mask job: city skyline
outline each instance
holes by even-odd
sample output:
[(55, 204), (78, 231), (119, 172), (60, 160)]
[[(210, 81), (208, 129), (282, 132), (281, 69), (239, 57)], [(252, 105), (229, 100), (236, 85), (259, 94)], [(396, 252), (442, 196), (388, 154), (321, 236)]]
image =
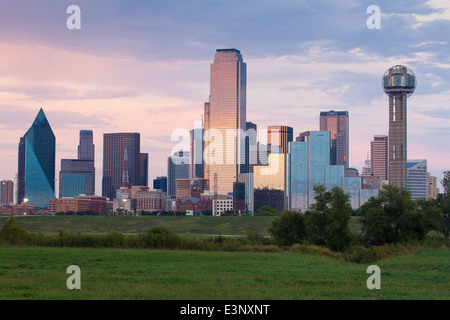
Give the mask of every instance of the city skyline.
[[(403, 4), (378, 1), (383, 14), (381, 30), (368, 30), (365, 24), (368, 15), (365, 10), (371, 3), (350, 1), (337, 5), (325, 1), (286, 3), (277, 6), (265, 1), (256, 10), (252, 3), (239, 4), (240, 15), (218, 3), (223, 17), (207, 31), (198, 26), (217, 17), (212, 8), (205, 8), (192, 15), (180, 13), (192, 13), (206, 2), (194, 0), (191, 5), (176, 2), (177, 10), (170, 12), (166, 4), (131, 6), (129, 11), (123, 12), (124, 2), (114, 1), (110, 9), (82, 1), (82, 30), (70, 31), (64, 27), (66, 3), (51, 5), (46, 1), (24, 7), (18, 2), (6, 4), (0, 16), (0, 28), (10, 31), (0, 34), (0, 57), (6, 64), (0, 67), (0, 107), (3, 114), (0, 125), (1, 180), (14, 180), (17, 169), (17, 142), (26, 130), (39, 109), (43, 107), (57, 139), (56, 175), (61, 159), (74, 157), (79, 129), (93, 130), (96, 147), (96, 193), (101, 195), (102, 149), (102, 135), (108, 132), (138, 132), (142, 134), (141, 151), (149, 154), (149, 181), (166, 174), (166, 160), (175, 144), (169, 137), (175, 129), (192, 130), (194, 122), (202, 119), (204, 101), (208, 101), (211, 56), (217, 48), (233, 47), (241, 51), (248, 67), (247, 94), (247, 121), (257, 124), (260, 130), (273, 125), (293, 126), (295, 136), (304, 131), (317, 131), (319, 113), (323, 110), (347, 110), (350, 117), (350, 166), (361, 170), (373, 135), (388, 135), (388, 100), (380, 85), (383, 72), (394, 65), (401, 64), (412, 68), (418, 79), (418, 89), (408, 102), (408, 159), (428, 159), (428, 171), (440, 181), (444, 170), (448, 170), (449, 150), (444, 148), (450, 125), (450, 89), (450, 69), (447, 38), (444, 30), (448, 30), (450, 6), (443, 1), (410, 2)], [(238, 21), (242, 32), (237, 34), (236, 27), (224, 30), (227, 20)], [(294, 22), (279, 23), (282, 16), (298, 17)], [(307, 35), (308, 23), (315, 20), (316, 29)], [(140, 30), (139, 36), (133, 36), (134, 27)], [(339, 20), (331, 13), (339, 9)], [(116, 39), (135, 44), (126, 46)], [(165, 34), (173, 37), (173, 41), (166, 40)], [(161, 29), (165, 18), (167, 29)], [(179, 26), (189, 27), (177, 32)]]

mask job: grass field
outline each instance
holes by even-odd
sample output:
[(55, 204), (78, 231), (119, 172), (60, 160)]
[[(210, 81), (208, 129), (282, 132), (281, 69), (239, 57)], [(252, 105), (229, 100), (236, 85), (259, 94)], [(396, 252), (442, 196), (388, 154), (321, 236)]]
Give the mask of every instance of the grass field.
[[(235, 300), (345, 299), (415, 299), (424, 300), (435, 299), (446, 300), (450, 298), (449, 287), (450, 279), (449, 250), (420, 251), (386, 259), (377, 262), (381, 269), (381, 290), (368, 290), (365, 283), (369, 275), (366, 271), (367, 266), (343, 262), (322, 256), (289, 252), (275, 253), (261, 253), (178, 251), (134, 249), (93, 249), (0, 246), (0, 299), (140, 299), (163, 300)], [(68, 290), (65, 282), (69, 276), (66, 272), (67, 267), (74, 264), (81, 268), (81, 290)]]
[[(222, 217), (200, 216), (167, 216), (163, 217), (151, 216), (18, 216), (18, 222), (20, 227), (25, 228), (31, 232), (56, 233), (60, 230), (77, 233), (105, 233), (111, 230), (124, 233), (138, 233), (146, 231), (152, 228), (159, 227), (165, 228), (175, 233), (185, 235), (245, 235), (249, 231), (258, 231), (261, 236), (269, 236), (268, 230), (270, 223), (274, 217), (268, 216), (226, 216)], [(350, 224), (350, 228), (352, 232), (360, 231), (361, 225), (358, 217), (352, 217)], [(7, 217), (0, 217), (0, 228), (1, 228)]]

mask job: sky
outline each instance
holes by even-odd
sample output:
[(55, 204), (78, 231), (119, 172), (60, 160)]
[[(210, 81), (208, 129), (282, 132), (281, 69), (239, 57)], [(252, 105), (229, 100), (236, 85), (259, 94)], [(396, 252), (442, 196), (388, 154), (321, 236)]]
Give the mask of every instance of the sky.
[[(450, 0), (411, 0), (407, 1), (363, 0), (168, 0), (114, 0), (108, 1), (66, 0), (0, 0), (0, 180), (14, 180), (17, 170), (19, 140), (30, 127), (40, 108), (44, 111), (56, 137), (56, 179), (58, 175), (61, 159), (76, 159), (80, 130), (93, 130), (96, 150), (96, 191), (101, 195), (103, 133), (138, 131), (141, 135), (141, 152), (149, 152), (149, 186), (155, 177), (167, 175), (167, 158), (179, 142), (170, 140), (173, 132), (195, 128), (202, 119), (204, 102), (208, 101), (210, 69), (217, 48), (234, 48), (239, 49), (247, 66), (247, 121), (257, 123), (261, 141), (265, 141), (264, 129), (271, 125), (293, 126), (295, 138), (302, 131), (319, 130), (319, 115), (322, 110), (348, 111), (350, 124), (350, 166), (361, 170), (374, 135), (388, 135), (388, 98), (382, 90), (381, 79), (385, 71), (395, 65), (402, 64), (412, 69), (417, 78), (417, 89), (408, 100), (408, 159), (427, 159), (429, 172), (441, 181), (444, 170), (450, 170)], [(380, 7), (380, 29), (369, 29), (366, 23), (373, 13), (366, 10), (371, 4)], [(66, 22), (73, 14), (66, 9), (75, 3), (80, 9), (80, 29), (69, 29)]]

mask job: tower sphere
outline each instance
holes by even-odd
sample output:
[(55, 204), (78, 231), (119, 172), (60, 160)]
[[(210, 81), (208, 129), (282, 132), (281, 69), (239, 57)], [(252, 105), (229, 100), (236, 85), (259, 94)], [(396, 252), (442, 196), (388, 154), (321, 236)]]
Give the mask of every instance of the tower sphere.
[(406, 93), (408, 96), (412, 95), (415, 90), (416, 86), (416, 78), (414, 72), (410, 69), (401, 65), (397, 65), (392, 67), (384, 73), (382, 81), (382, 85), (385, 93), (389, 95), (394, 94)]

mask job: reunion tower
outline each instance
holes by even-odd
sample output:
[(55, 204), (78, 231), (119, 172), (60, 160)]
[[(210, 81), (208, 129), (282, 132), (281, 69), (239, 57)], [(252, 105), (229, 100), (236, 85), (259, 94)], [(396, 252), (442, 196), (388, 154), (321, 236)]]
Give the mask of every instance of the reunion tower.
[(383, 87), (384, 91), (389, 97), (389, 148), (388, 152), (389, 156), (389, 183), (398, 187), (406, 189), (407, 155), (407, 98), (415, 92), (416, 84), (416, 78), (412, 70), (402, 65), (396, 65), (386, 71), (383, 77)]

